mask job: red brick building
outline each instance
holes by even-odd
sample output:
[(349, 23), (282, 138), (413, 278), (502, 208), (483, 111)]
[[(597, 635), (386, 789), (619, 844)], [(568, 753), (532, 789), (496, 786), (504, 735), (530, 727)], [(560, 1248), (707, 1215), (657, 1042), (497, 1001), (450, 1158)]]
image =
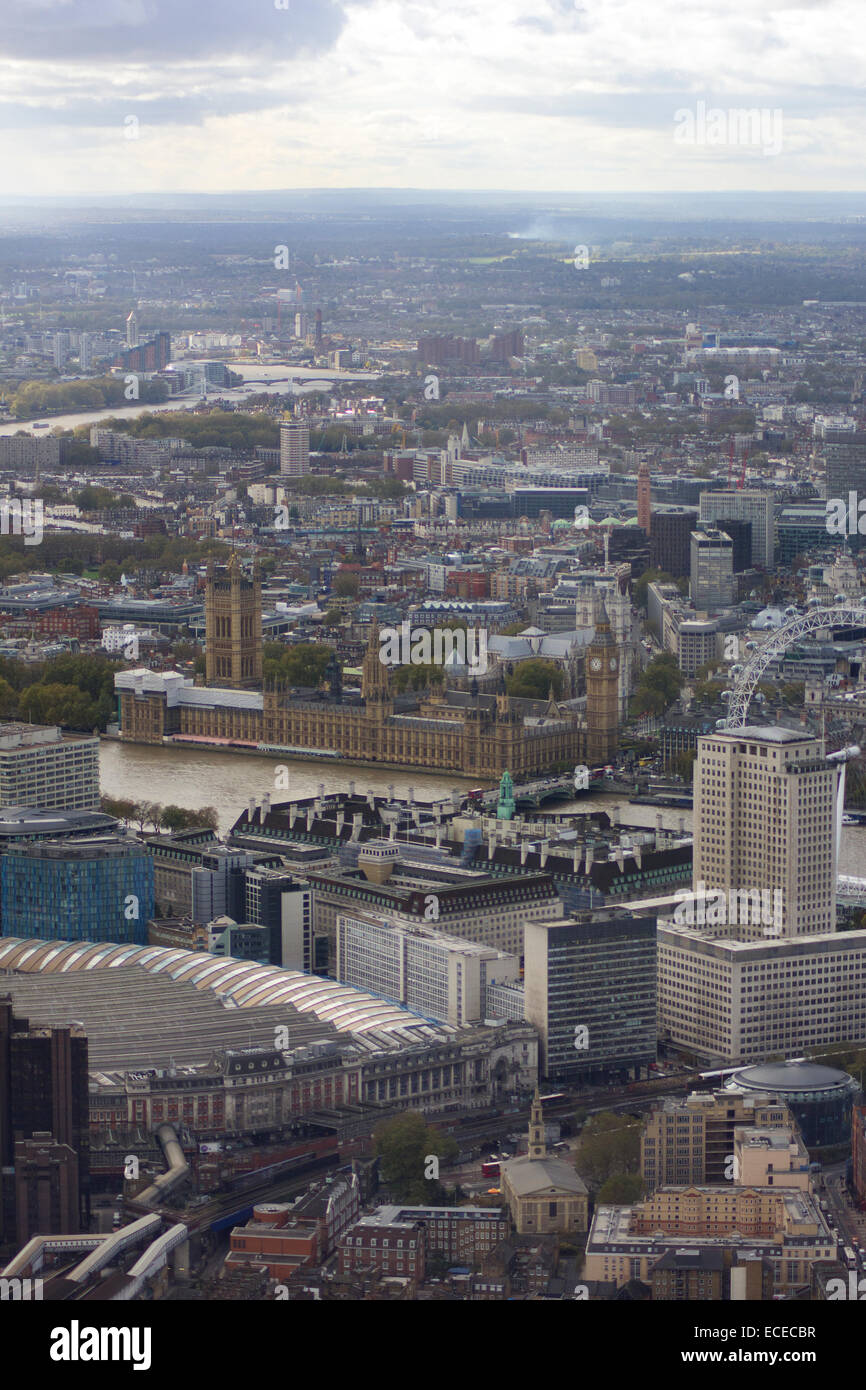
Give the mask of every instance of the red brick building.
[(420, 1223), (396, 1221), (386, 1226), (375, 1217), (361, 1219), (347, 1234), (340, 1243), (339, 1250), (340, 1261), (339, 1266), (341, 1274), (361, 1273), (376, 1269), (387, 1275), (407, 1278), (419, 1283), (424, 1281), (426, 1269), (426, 1239), (424, 1230)]
[(35, 631), (38, 636), (49, 636), (66, 635), (73, 636), (80, 640), (97, 640), (100, 635), (99, 611), (95, 606), (81, 605), (80, 606), (56, 608), (41, 613), (36, 620)]

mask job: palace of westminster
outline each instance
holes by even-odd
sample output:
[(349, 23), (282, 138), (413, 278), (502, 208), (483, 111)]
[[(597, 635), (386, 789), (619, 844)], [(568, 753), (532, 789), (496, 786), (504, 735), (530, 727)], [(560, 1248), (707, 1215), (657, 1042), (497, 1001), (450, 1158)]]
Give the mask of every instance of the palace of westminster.
[(205, 600), (206, 670), (203, 684), (174, 671), (125, 670), (115, 676), (121, 739), (134, 743), (176, 743), (301, 756), (329, 756), (359, 763), (449, 771), (482, 778), (499, 778), (504, 768), (520, 779), (581, 763), (593, 766), (610, 763), (616, 750), (619, 725), (619, 651), (603, 603), (598, 606), (594, 637), (586, 652), (586, 700), (528, 700), (507, 695), (502, 667), (480, 692), (477, 681), (447, 681), (433, 693), (397, 695), (392, 691), (389, 666), (381, 662), (379, 634), (374, 625), (363, 661), (361, 695), (342, 691), (339, 667), (334, 659), (321, 690), (294, 693), (278, 683), (262, 681), (262, 588), (257, 568), (245, 575), (234, 555), (225, 568), (209, 564)]

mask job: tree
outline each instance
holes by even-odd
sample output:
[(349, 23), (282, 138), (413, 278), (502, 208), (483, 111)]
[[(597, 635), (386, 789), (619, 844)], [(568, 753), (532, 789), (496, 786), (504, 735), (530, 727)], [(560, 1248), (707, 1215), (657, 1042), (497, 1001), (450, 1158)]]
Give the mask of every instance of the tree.
[(423, 1117), (415, 1111), (398, 1116), (379, 1127), (374, 1134), (375, 1151), (380, 1158), (380, 1171), (383, 1182), (399, 1202), (427, 1205), (438, 1205), (445, 1193), (436, 1176), (425, 1177), (425, 1173), (435, 1172), (438, 1166), (428, 1162), (432, 1157), (442, 1162), (455, 1158), (459, 1148), (453, 1138), (427, 1126)]
[(128, 825), (134, 818), (136, 807), (136, 803), (128, 799), (114, 798), (104, 795), (100, 799), (101, 809), (104, 813), (124, 822)]
[(291, 647), (278, 643), (267, 643), (263, 652), (263, 674), (268, 679), (275, 679), (292, 686), (307, 687), (317, 687), (322, 683), (329, 663), (334, 655), (334, 648), (318, 643), (301, 643)]
[(357, 597), (359, 592), (359, 581), (358, 576), (350, 572), (340, 572), (336, 577), (334, 584), (334, 592), (339, 597)]
[(576, 1169), (591, 1188), (597, 1190), (612, 1176), (637, 1172), (639, 1167), (641, 1119), (612, 1112), (602, 1112), (591, 1117), (583, 1129), (576, 1159)]
[(392, 672), (392, 687), (397, 692), (402, 692), (408, 689), (415, 691), (426, 690), (435, 685), (442, 685), (444, 678), (444, 671), (442, 667), (431, 664), (420, 664), (416, 666), (407, 665), (396, 667)]
[(619, 1173), (611, 1176), (601, 1185), (596, 1195), (596, 1204), (630, 1205), (640, 1200), (645, 1195), (645, 1184), (639, 1173)]
[(540, 659), (532, 659), (519, 663), (512, 675), (506, 677), (506, 687), (508, 694), (515, 697), (533, 699), (546, 699), (552, 686), (555, 699), (560, 697), (564, 683), (564, 675), (560, 667), (551, 661)]
[(217, 833), (219, 826), (218, 810), (212, 806), (208, 806), (197, 809), (191, 812), (191, 827), (209, 829)]
[(642, 673), (637, 685), (633, 702), (633, 710), (636, 715), (647, 713), (660, 714), (671, 705), (678, 695), (684, 680), (675, 658), (669, 653), (662, 653), (651, 661)]
[(171, 833), (188, 828), (190, 823), (189, 818), (191, 813), (184, 808), (173, 805), (168, 805), (163, 808), (162, 817), (162, 828), (167, 832)]
[(330, 627), (340, 626), (342, 619), (342, 613), (340, 609), (335, 607), (330, 607), (325, 612), (323, 616), (323, 625)]

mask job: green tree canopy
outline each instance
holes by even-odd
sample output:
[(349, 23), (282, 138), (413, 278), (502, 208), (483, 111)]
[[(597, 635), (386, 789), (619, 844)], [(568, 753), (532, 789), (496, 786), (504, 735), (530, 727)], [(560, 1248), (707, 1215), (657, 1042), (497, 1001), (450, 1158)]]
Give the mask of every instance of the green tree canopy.
[(595, 1192), (611, 1177), (626, 1174), (636, 1174), (639, 1168), (640, 1142), (642, 1122), (636, 1117), (609, 1112), (602, 1112), (591, 1117), (583, 1128), (576, 1159), (577, 1171)]
[(443, 1163), (457, 1156), (458, 1146), (453, 1138), (427, 1126), (423, 1116), (415, 1112), (409, 1112), (386, 1122), (374, 1132), (375, 1153), (380, 1156), (380, 1172), (382, 1180), (398, 1201), (423, 1205), (438, 1205), (444, 1196), (444, 1190), (438, 1179), (424, 1176), (432, 1167), (428, 1160), (433, 1156)]
[(561, 696), (564, 684), (564, 675), (560, 667), (552, 661), (541, 659), (531, 659), (518, 664), (511, 675), (506, 677), (506, 688), (509, 695), (516, 697), (534, 699), (546, 699), (552, 686), (556, 699)]

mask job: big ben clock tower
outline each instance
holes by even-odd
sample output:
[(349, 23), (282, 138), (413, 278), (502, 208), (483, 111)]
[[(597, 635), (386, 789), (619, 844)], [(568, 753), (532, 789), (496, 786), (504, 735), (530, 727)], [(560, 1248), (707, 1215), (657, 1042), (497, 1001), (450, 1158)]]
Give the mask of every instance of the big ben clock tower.
[(607, 610), (602, 599), (599, 604), (594, 638), (587, 651), (586, 668), (587, 714), (587, 759), (591, 766), (606, 765), (612, 761), (618, 745), (619, 721), (619, 650), (612, 632)]

